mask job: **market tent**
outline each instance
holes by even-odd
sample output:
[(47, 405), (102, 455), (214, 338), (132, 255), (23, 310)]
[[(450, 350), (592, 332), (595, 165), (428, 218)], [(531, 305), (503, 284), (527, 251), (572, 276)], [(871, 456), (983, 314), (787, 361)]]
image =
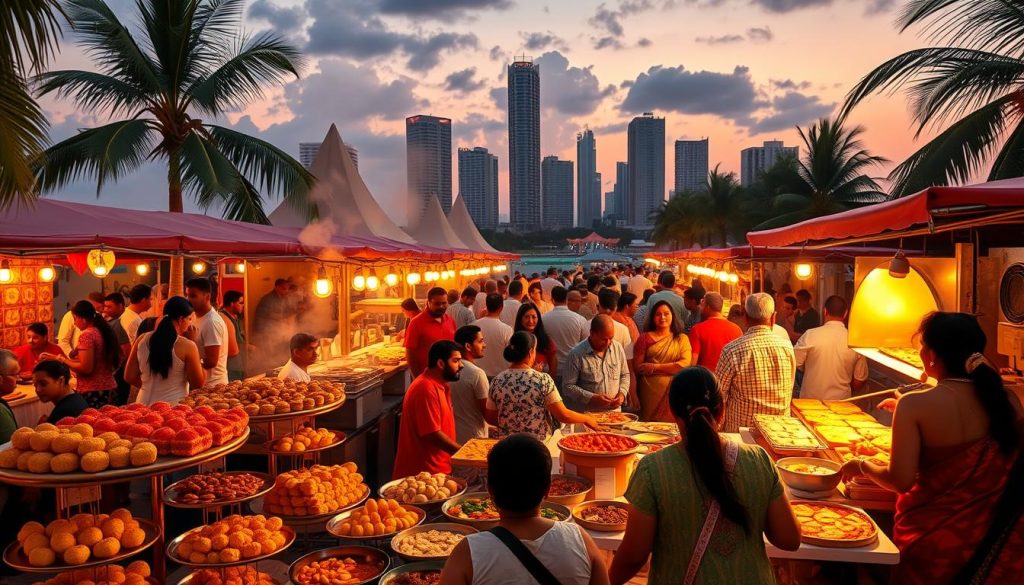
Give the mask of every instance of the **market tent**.
[(947, 231), (980, 224), (1018, 223), (1024, 220), (1024, 177), (966, 186), (945, 186), (931, 187), (912, 195), (886, 202), (814, 219), (785, 227), (748, 233), (747, 241), (755, 246), (823, 245), (887, 239)]
[(473, 249), (492, 253), (501, 254), (488, 243), (479, 232), (469, 213), (464, 200), (460, 195), (453, 204), (451, 209), (448, 214), (447, 219), (451, 228), (459, 235), (461, 240)]
[[(685, 249), (667, 252), (663, 251), (648, 253), (648, 257), (665, 260), (740, 260), (775, 261), (796, 260), (849, 262), (859, 256), (877, 256), (882, 257), (893, 256), (896, 252), (896, 248), (877, 247), (842, 246), (825, 249), (808, 249), (801, 247), (760, 247), (745, 245), (720, 248)], [(920, 251), (904, 250), (906, 255), (919, 255)]]
[(406, 229), (407, 233), (419, 243), (434, 247), (454, 250), (458, 249), (469, 250), (470, 246), (466, 245), (455, 232), (450, 225), (436, 196), (431, 196), (426, 208), (415, 223)]
[(318, 180), (310, 193), (310, 198), (318, 209), (319, 219), (311, 224), (286, 202), (282, 202), (269, 216), (272, 224), (276, 226), (305, 228), (308, 224), (318, 232), (334, 234), (379, 237), (414, 245), (414, 240), (393, 222), (376, 201), (359, 174), (352, 160), (336, 126), (332, 124), (309, 170)]
[(592, 232), (584, 238), (572, 239), (567, 240), (570, 245), (576, 245), (599, 244), (609, 246), (614, 246), (618, 244), (620, 240), (617, 238), (606, 238), (601, 236), (595, 232)]

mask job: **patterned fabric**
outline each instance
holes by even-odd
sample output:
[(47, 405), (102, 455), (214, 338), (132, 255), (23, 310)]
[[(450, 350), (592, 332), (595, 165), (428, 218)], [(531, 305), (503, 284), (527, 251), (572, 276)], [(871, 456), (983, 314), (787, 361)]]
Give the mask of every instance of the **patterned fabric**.
[(514, 433), (528, 433), (541, 440), (545, 440), (553, 433), (555, 425), (547, 409), (548, 405), (562, 400), (551, 377), (547, 374), (530, 369), (509, 369), (499, 374), (491, 381), (487, 405), (488, 410), (498, 411), (498, 435), (504, 436)]
[(744, 335), (726, 345), (723, 349), (716, 371), (725, 402), (725, 419), (722, 432), (737, 432), (740, 427), (753, 426), (755, 414), (788, 414), (795, 376), (795, 359), (793, 350), (774, 334), (769, 326), (760, 325), (749, 328)]
[[(710, 498), (682, 448), (674, 447), (661, 450), (641, 460), (625, 494), (626, 499), (641, 512), (656, 517), (657, 524), (649, 578), (649, 583), (682, 583), (704, 521)], [(749, 536), (724, 516), (720, 516), (696, 577), (695, 585), (774, 584), (775, 580), (765, 549), (762, 537), (768, 505), (783, 494), (778, 475), (768, 454), (760, 446), (740, 445), (732, 480), (740, 501), (747, 511), (751, 530)]]
[(95, 327), (90, 326), (81, 332), (77, 349), (72, 352), (71, 359), (77, 359), (80, 351), (88, 350), (92, 352), (94, 366), (90, 375), (77, 374), (77, 391), (84, 394), (96, 391), (110, 390), (117, 388), (117, 383), (114, 377), (114, 370), (105, 355), (103, 337)]
[(90, 408), (98, 409), (106, 405), (118, 405), (117, 392), (116, 388), (111, 390), (101, 390), (84, 392), (80, 393)]
[[(691, 348), (687, 336), (683, 334), (674, 337), (667, 335), (658, 341), (650, 332), (646, 332), (639, 338), (634, 352), (637, 365), (648, 363), (658, 364), (677, 363), (684, 367), (691, 364)], [(667, 394), (673, 376), (665, 374), (638, 375), (637, 390), (641, 408), (641, 419), (645, 421), (662, 420), (657, 417), (663, 413), (664, 422), (675, 422), (670, 412), (666, 412)]]
[(618, 342), (613, 340), (602, 355), (598, 355), (593, 349), (588, 338), (581, 342), (569, 352), (565, 365), (562, 369), (563, 375), (563, 391), (566, 396), (568, 407), (579, 412), (589, 411), (588, 403), (596, 393), (613, 399), (620, 393), (628, 397), (630, 381), (627, 359), (624, 350)]

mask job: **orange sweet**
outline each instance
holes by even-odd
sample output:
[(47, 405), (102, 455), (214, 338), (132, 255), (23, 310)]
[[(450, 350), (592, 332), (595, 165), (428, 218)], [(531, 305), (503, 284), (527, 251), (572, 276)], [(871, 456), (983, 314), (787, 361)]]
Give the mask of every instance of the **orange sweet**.
[(16, 469), (18, 459), (23, 452), (22, 450), (15, 448), (10, 448), (0, 452), (0, 469)]
[(22, 550), (26, 555), (36, 548), (49, 546), (50, 538), (41, 533), (33, 533), (28, 535), (27, 535), (22, 543)]
[(27, 427), (23, 427), (16, 430), (11, 436), (10, 440), (13, 447), (20, 450), (31, 450), (30, 437), (36, 433), (33, 429)]
[(133, 516), (129, 509), (123, 508), (119, 508), (112, 511), (108, 517), (117, 518), (123, 521), (127, 527), (130, 523), (134, 521)]
[(83, 471), (90, 473), (94, 473), (103, 471), (109, 467), (110, 463), (110, 457), (104, 450), (90, 451), (81, 457), (80, 464)]
[(53, 457), (50, 461), (50, 470), (54, 473), (60, 474), (67, 473), (71, 473), (78, 470), (79, 466), (79, 456), (71, 452), (64, 452)]
[(50, 473), (50, 462), (54, 457), (53, 453), (45, 452), (36, 452), (29, 457), (28, 462), (28, 471), (32, 473)]
[(70, 427), (70, 432), (77, 433), (83, 438), (89, 438), (93, 437), (94, 431), (93, 427), (91, 425), (84, 423), (78, 423)]
[(29, 564), (34, 567), (47, 567), (53, 565), (56, 559), (56, 556), (53, 550), (47, 547), (41, 546), (32, 549), (28, 554)]
[(75, 524), (79, 530), (90, 527), (95, 526), (96, 522), (96, 515), (85, 513), (79, 513), (70, 518), (71, 522)]
[(97, 437), (104, 440), (106, 445), (108, 446), (114, 441), (120, 440), (120, 436), (116, 433), (112, 432), (105, 432), (97, 436)]
[(103, 539), (92, 547), (93, 555), (100, 559), (110, 558), (120, 553), (121, 545), (117, 538), (108, 537)]
[(40, 432), (46, 431), (50, 431), (59, 432), (59, 430), (57, 426), (53, 424), (49, 423), (40, 423), (35, 427), (35, 431)]
[(58, 519), (49, 523), (46, 527), (45, 532), (47, 536), (52, 536), (54, 533), (63, 531), (72, 532), (76, 532), (76, 527), (70, 520), (64, 519)]
[(145, 533), (140, 527), (127, 527), (122, 534), (120, 540), (121, 544), (126, 548), (134, 548), (142, 545), (145, 540)]
[(56, 532), (50, 539), (49, 546), (56, 554), (61, 555), (69, 548), (76, 545), (77, 543), (75, 535), (69, 532)]
[(130, 456), (131, 465), (135, 467), (139, 467), (151, 464), (155, 462), (158, 454), (156, 446), (152, 443), (148, 442), (143, 442), (136, 445), (131, 449)]
[(127, 573), (133, 573), (145, 577), (149, 577), (151, 574), (151, 568), (147, 562), (139, 560), (140, 561), (134, 561), (128, 565), (125, 569)]
[(90, 547), (83, 544), (79, 544), (69, 548), (64, 552), (63, 557), (64, 562), (69, 565), (79, 565), (83, 564), (89, 560), (91, 553)]
[(78, 543), (86, 546), (91, 547), (101, 541), (104, 537), (102, 530), (99, 527), (91, 526), (80, 530), (76, 535)]
[(127, 468), (130, 464), (130, 448), (122, 446), (110, 448), (108, 452), (110, 467), (116, 469)]
[(45, 528), (41, 523), (34, 521), (26, 522), (19, 531), (17, 537), (18, 541), (23, 544), (28, 536), (32, 534), (40, 534), (45, 535)]
[(33, 433), (29, 438), (29, 443), (31, 450), (39, 452), (46, 452), (50, 450), (53, 439), (60, 435), (56, 430), (45, 430)]
[(81, 457), (88, 453), (96, 451), (105, 451), (107, 443), (103, 438), (89, 438), (87, 439), (83, 439), (79, 442), (78, 449), (78, 453)]
[(73, 432), (62, 434), (54, 438), (51, 443), (51, 450), (56, 454), (76, 452), (83, 438), (81, 434)]
[(125, 529), (125, 525), (124, 521), (118, 518), (109, 518), (103, 522), (101, 529), (104, 537), (112, 537), (118, 539), (120, 539)]

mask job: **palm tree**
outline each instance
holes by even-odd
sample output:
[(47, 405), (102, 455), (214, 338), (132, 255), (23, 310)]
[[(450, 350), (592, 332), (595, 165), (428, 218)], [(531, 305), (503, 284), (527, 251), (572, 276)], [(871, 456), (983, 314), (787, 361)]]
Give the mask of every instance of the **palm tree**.
[[(97, 178), (97, 195), (107, 181), (116, 181), (149, 160), (167, 161), (168, 207), (171, 212), (183, 212), (183, 193), (188, 193), (203, 209), (220, 202), (226, 218), (268, 224), (259, 190), (281, 191), (290, 204), (304, 206), (313, 178), (302, 165), (272, 144), (202, 119), (201, 115), (216, 117), (263, 97), (265, 87), (299, 75), (302, 59), (298, 50), (274, 34), (266, 33), (247, 39), (238, 31), (245, 0), (136, 0), (137, 31), (130, 31), (102, 0), (66, 0), (65, 9), (82, 46), (95, 62), (95, 70), (55, 71), (39, 75), (40, 93), (73, 97), (82, 110), (124, 119), (83, 131), (47, 149), (38, 172), (40, 186), (50, 191), (84, 176)], [(171, 267), (171, 292), (180, 291), (183, 260), (177, 256)]]
[(659, 245), (672, 243), (686, 247), (695, 243), (710, 245), (717, 239), (717, 243), (723, 247), (728, 245), (729, 238), (745, 231), (751, 211), (748, 207), (745, 194), (739, 185), (735, 173), (722, 173), (718, 164), (709, 174), (705, 183), (699, 191), (677, 193), (660, 207), (653, 215), (655, 227), (652, 236)]
[(1024, 94), (1024, 60), (1020, 57), (1024, 44), (1024, 12), (1020, 2), (1003, 0), (914, 0), (906, 4), (898, 21), (901, 32), (915, 25), (925, 25), (930, 41), (946, 46), (927, 47), (908, 51), (881, 64), (859, 82), (848, 94), (842, 113), (847, 113), (873, 93), (906, 90), (919, 136), (929, 128), (942, 131), (893, 170), (890, 176), (893, 196), (903, 196), (933, 185), (944, 185), (966, 182), (990, 164), (988, 181), (1024, 175), (1024, 110), (1021, 105)]
[(800, 184), (794, 185), (793, 192), (776, 195), (772, 205), (772, 218), (758, 225), (756, 229), (766, 229), (788, 225), (812, 218), (844, 211), (848, 209), (886, 200), (887, 196), (873, 178), (863, 173), (870, 167), (886, 163), (888, 159), (873, 155), (863, 148), (860, 136), (864, 131), (863, 127), (845, 128), (842, 119), (832, 120), (823, 118), (805, 132), (803, 128), (797, 128), (807, 152), (805, 159), (797, 161), (796, 169)]
[(47, 119), (30, 94), (27, 81), (30, 74), (41, 71), (52, 57), (60, 30), (61, 11), (57, 0), (4, 0), (0, 5), (0, 208), (16, 203), (32, 203), (37, 195), (36, 182), (31, 163), (42, 152), (45, 145), (48, 127)]

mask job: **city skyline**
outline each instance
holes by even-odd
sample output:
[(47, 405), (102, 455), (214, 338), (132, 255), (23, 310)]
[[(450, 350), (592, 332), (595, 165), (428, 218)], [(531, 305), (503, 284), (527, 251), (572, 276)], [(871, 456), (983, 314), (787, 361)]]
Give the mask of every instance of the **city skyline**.
[(544, 229), (555, 230), (568, 228), (573, 226), (573, 197), (575, 177), (573, 171), (574, 163), (570, 160), (561, 160), (555, 155), (544, 156), (541, 165), (542, 200), (543, 211), (542, 216), (542, 225)]
[(641, 116), (633, 117), (628, 126), (628, 190), (626, 198), (626, 225), (641, 228), (651, 227), (652, 223), (651, 214), (658, 209), (667, 198), (665, 173), (661, 172), (665, 165), (665, 118), (656, 116), (652, 113), (646, 112)]
[(499, 222), (498, 195), (499, 170), (497, 156), (482, 147), (460, 148), (458, 152), (458, 196), (463, 198), (470, 216), (479, 229), (497, 229)]

